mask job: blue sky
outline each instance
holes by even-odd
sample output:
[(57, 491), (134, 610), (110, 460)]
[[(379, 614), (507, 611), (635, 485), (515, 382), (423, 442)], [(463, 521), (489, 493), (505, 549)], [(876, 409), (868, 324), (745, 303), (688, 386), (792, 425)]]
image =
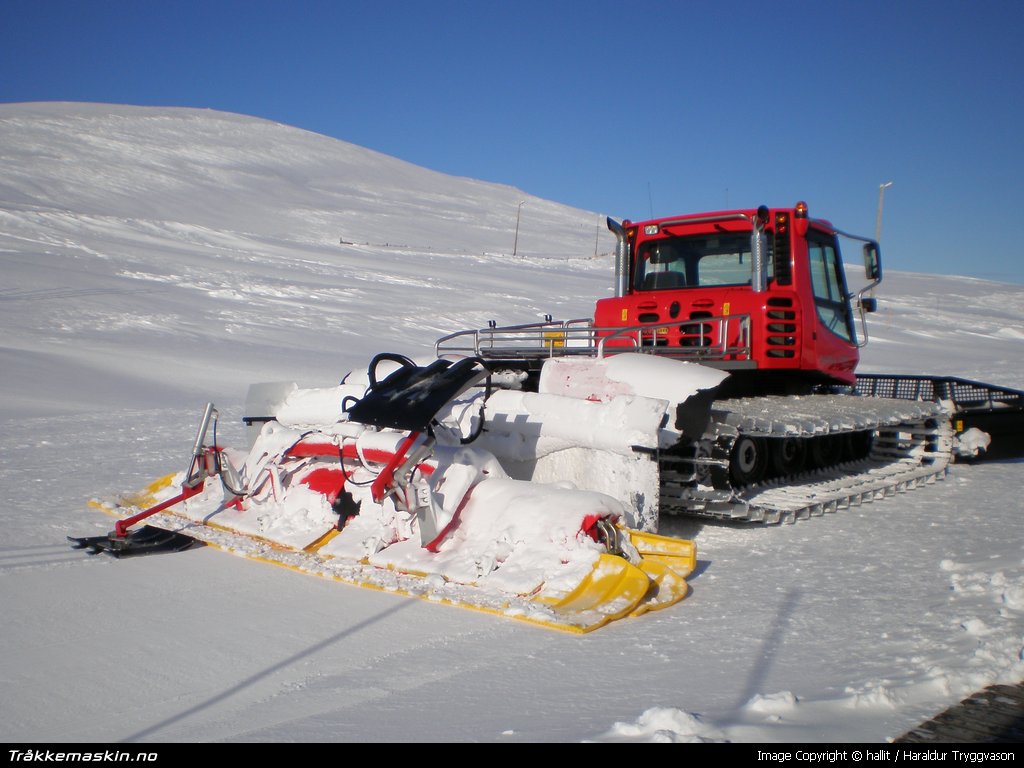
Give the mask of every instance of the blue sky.
[(889, 269), (957, 274), (1024, 283), (1021, 249), (1007, 245), (1003, 233), (1015, 231), (1024, 189), (1024, 4), (1018, 0), (809, 2), (500, 1), (291, 1), (0, 0), (0, 102), (61, 100), (204, 107), (263, 117), (343, 139), (438, 171), (514, 185), (532, 194), (623, 219), (808, 200), (812, 212), (849, 231), (873, 235), (880, 183), (893, 181), (885, 199), (882, 251)]

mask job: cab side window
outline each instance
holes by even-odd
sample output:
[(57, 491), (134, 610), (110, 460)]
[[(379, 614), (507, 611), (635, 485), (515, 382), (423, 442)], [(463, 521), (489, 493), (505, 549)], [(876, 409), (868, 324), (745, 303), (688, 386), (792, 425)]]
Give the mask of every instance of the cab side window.
[(829, 330), (847, 341), (853, 341), (852, 318), (849, 313), (844, 274), (834, 239), (812, 231), (808, 233), (808, 250), (811, 280), (817, 313), (820, 320)]

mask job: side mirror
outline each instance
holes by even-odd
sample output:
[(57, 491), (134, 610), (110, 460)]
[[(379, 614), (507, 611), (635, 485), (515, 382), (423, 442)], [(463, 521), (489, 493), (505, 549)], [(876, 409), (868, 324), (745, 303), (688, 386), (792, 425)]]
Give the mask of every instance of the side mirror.
[(877, 242), (869, 241), (863, 247), (864, 260), (866, 277), (869, 281), (877, 282), (881, 280), (881, 264), (879, 246)]
[(862, 297), (860, 300), (860, 305), (863, 311), (869, 313), (877, 312), (877, 299), (872, 297)]

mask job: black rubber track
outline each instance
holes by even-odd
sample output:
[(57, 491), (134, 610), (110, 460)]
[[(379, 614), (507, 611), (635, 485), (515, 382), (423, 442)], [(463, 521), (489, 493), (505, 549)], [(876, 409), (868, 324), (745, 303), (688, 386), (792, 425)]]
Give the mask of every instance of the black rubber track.
[(996, 685), (988, 687), (894, 740), (894, 743), (938, 744), (949, 743), (1024, 743), (1024, 682), (1013, 685)]

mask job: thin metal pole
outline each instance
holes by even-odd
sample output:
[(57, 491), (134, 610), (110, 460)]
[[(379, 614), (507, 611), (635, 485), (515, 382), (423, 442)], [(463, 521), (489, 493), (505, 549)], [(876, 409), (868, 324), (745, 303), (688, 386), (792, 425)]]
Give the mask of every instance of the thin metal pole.
[(892, 181), (881, 184), (879, 187), (879, 192), (876, 222), (875, 238), (876, 242), (880, 242), (882, 223), (884, 196), (885, 189), (893, 185)]
[(518, 237), (520, 221), (521, 209), (526, 200), (518, 202), (517, 215), (514, 244), (513, 255), (517, 255)]

